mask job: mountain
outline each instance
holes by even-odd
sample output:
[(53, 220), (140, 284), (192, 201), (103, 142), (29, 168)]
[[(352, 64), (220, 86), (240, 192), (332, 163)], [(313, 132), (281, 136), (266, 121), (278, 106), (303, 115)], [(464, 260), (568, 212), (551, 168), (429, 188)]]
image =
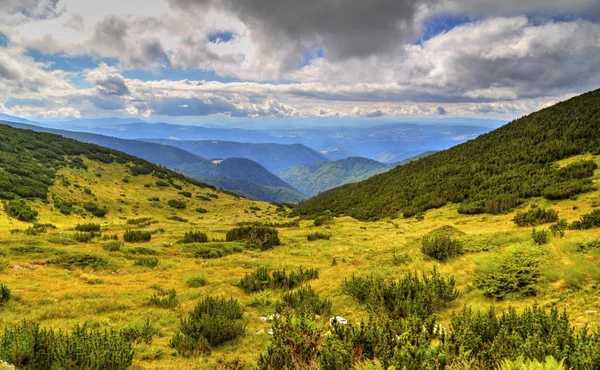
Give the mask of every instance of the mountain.
[(282, 203), (295, 203), (307, 198), (291, 186), (283, 181), (255, 162), (248, 160), (228, 160), (218, 164), (178, 148), (171, 146), (139, 141), (122, 139), (100, 135), (47, 128), (26, 124), (11, 122), (4, 122), (14, 127), (42, 132), (52, 133), (80, 141), (99, 145), (120, 151), (169, 168), (185, 174), (190, 177), (209, 183), (213, 183), (229, 191), (237, 190), (247, 198)]
[(239, 158), (247, 158), (259, 163), (270, 171), (275, 171), (293, 166), (299, 164), (310, 164), (321, 161), (326, 161), (327, 159), (324, 155), (302, 144), (284, 144), (262, 143), (257, 144), (215, 140), (206, 140), (194, 141), (159, 139), (139, 139), (141, 140), (165, 145), (174, 146), (205, 158), (214, 159)]
[(592, 189), (590, 177), (597, 165), (590, 161), (578, 161), (564, 168), (557, 168), (556, 161), (575, 155), (589, 153), (600, 154), (600, 89), (568, 100), (511, 122), (500, 128), (465, 143), (398, 167), (359, 183), (349, 185), (323, 193), (313, 198), (296, 209), (298, 215), (315, 215), (328, 210), (335, 214), (345, 214), (359, 219), (370, 220), (386, 217), (410, 216), (450, 203), (460, 203), (459, 212), (469, 214), (484, 213), (502, 213), (519, 204), (522, 199), (541, 196), (551, 200), (567, 198)]
[(361, 181), (380, 173), (388, 171), (395, 167), (395, 164), (386, 164), (365, 158), (357, 157), (349, 157), (351, 158), (328, 162), (320, 162), (309, 165), (297, 165), (287, 169), (277, 171), (276, 175), (292, 185), (303, 193), (311, 196), (332, 188), (346, 184)]
[(383, 152), (378, 154), (373, 159), (383, 163), (407, 163), (413, 160), (418, 159), (425, 156), (438, 152), (434, 150), (430, 151), (418, 151), (420, 150), (413, 151), (409, 151), (400, 150), (396, 151)]

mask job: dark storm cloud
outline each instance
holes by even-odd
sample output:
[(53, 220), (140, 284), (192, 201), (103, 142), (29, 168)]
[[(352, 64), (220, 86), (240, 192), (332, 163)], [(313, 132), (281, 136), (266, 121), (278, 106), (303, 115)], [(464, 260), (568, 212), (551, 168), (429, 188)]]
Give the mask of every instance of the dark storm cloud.
[(106, 96), (120, 96), (129, 95), (130, 91), (125, 82), (125, 80), (122, 76), (115, 74), (111, 74), (102, 79), (95, 80), (94, 82), (100, 94)]
[(446, 115), (447, 113), (444, 107), (440, 106), (438, 107), (437, 107), (435, 111), (437, 113), (435, 114), (442, 115)]

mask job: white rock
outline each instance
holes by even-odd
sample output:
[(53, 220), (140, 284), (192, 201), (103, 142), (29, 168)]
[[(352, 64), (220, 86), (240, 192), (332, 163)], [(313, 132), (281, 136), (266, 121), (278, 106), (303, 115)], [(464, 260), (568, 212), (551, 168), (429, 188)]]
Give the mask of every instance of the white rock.
[(272, 329), (268, 329), (267, 332), (269, 335), (273, 335), (274, 334)]
[(263, 316), (261, 316), (258, 318), (262, 321), (267, 321), (267, 317)]
[(334, 320), (338, 322), (338, 323), (342, 325), (346, 325), (348, 323), (346, 319), (340, 316), (333, 316), (335, 317), (331, 317), (329, 321), (330, 321), (330, 324), (332, 324)]
[(268, 317), (267, 319), (271, 321), (276, 319), (280, 317), (280, 315), (276, 313), (274, 314), (273, 314), (269, 316)]
[(18, 271), (22, 269), (22, 267), (18, 265), (17, 265), (13, 267), (13, 270)]

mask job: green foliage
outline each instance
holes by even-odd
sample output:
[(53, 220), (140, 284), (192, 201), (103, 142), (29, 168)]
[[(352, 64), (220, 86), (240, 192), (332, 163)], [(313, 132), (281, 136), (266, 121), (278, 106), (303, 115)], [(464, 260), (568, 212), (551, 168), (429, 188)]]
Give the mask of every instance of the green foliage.
[(124, 241), (127, 242), (135, 243), (140, 242), (148, 242), (151, 240), (152, 236), (151, 232), (149, 232), (138, 230), (126, 230), (123, 236)]
[(204, 208), (199, 207), (195, 209), (195, 211), (202, 214), (205, 213), (209, 213), (207, 212), (209, 211)]
[(241, 226), (228, 231), (226, 235), (226, 240), (228, 241), (247, 240), (251, 247), (255, 246), (263, 250), (273, 249), (274, 246), (280, 245), (280, 241), (278, 231), (272, 227), (264, 226)]
[(110, 242), (103, 244), (102, 248), (107, 251), (111, 252), (115, 252), (120, 251), (120, 249), (123, 245), (123, 243), (118, 241), (114, 241)]
[(169, 216), (171, 217), (167, 217), (167, 220), (175, 221), (180, 222), (184, 222), (182, 223), (188, 222), (188, 219), (178, 216)]
[(29, 222), (33, 222), (36, 218), (38, 216), (38, 212), (31, 209), (30, 205), (26, 201), (22, 199), (16, 200), (11, 200), (5, 203), (4, 206), (5, 211), (9, 216), (17, 219), (21, 221)]
[(191, 243), (203, 243), (208, 242), (208, 238), (207, 234), (202, 232), (196, 231), (197, 232), (191, 231), (192, 232), (187, 232), (184, 234), (184, 238), (180, 242), (186, 244)]
[(144, 217), (142, 218), (128, 219), (127, 222), (128, 225), (136, 225), (142, 227), (150, 225), (154, 220), (150, 217)]
[(349, 295), (361, 303), (366, 303), (370, 311), (378, 313), (383, 312), (395, 319), (413, 316), (425, 318), (442, 309), (458, 297), (458, 292), (455, 287), (456, 283), (454, 277), (446, 278), (440, 275), (435, 268), (430, 277), (424, 274), (420, 277), (415, 273), (409, 273), (399, 280), (387, 280), (371, 276), (366, 278), (358, 277), (353, 275), (350, 279), (344, 279), (342, 286), (343, 292)]
[(208, 244), (202, 243), (198, 245), (191, 244), (189, 248), (186, 249), (193, 252), (196, 258), (211, 259), (219, 258), (235, 253), (239, 253), (243, 251), (243, 248), (237, 245), (233, 246), (226, 245), (221, 243), (213, 244)]
[(321, 226), (325, 224), (330, 222), (332, 219), (330, 215), (323, 215), (316, 217), (314, 220), (314, 226)]
[(536, 359), (530, 360), (525, 360), (522, 356), (513, 361), (507, 359), (502, 361), (498, 369), (499, 370), (565, 370), (564, 360), (558, 361), (551, 356), (546, 357), (546, 358), (542, 363)]
[(177, 297), (177, 293), (175, 289), (171, 289), (167, 290), (159, 289), (148, 301), (149, 305), (161, 308), (169, 309), (173, 309), (178, 307), (180, 303)]
[(84, 203), (83, 207), (89, 212), (93, 214), (94, 216), (99, 217), (104, 217), (109, 211), (109, 209), (105, 207), (101, 207), (94, 203), (88, 202), (89, 203)]
[(575, 221), (568, 227), (576, 230), (581, 230), (594, 228), (600, 226), (600, 210), (595, 210), (590, 213), (582, 215), (580, 220)]
[(162, 180), (157, 180), (159, 181), (155, 181), (157, 182), (155, 183), (157, 187), (168, 187), (171, 185), (167, 182)]
[(160, 253), (154, 249), (142, 247), (133, 247), (135, 248), (131, 248), (127, 249), (127, 253), (133, 254), (136, 255), (159, 255)]
[(76, 231), (87, 232), (100, 232), (101, 228), (100, 224), (91, 223), (88, 223), (84, 224), (78, 224), (74, 227)]
[(278, 302), (276, 306), (276, 311), (280, 313), (284, 311), (294, 310), (294, 312), (300, 313), (304, 312), (311, 313), (318, 315), (325, 315), (330, 313), (332, 304), (330, 300), (326, 298), (321, 299), (317, 293), (309, 286), (305, 286), (297, 289), (297, 290), (282, 294), (282, 302)]
[(330, 240), (332, 234), (319, 232), (315, 232), (313, 233), (309, 233), (307, 236), (307, 241), (326, 240)]
[(596, 165), (588, 161), (577, 162), (560, 169), (555, 165), (556, 161), (575, 155), (600, 152), (600, 89), (573, 98), (511, 122), (489, 133), (468, 142), (403, 165), (359, 183), (347, 185), (324, 192), (301, 204), (293, 211), (292, 215), (313, 216), (330, 209), (333, 215), (343, 214), (362, 220), (371, 220), (397, 216), (408, 209), (414, 214), (443, 206), (449, 202), (463, 204), (459, 209), (465, 213), (503, 213), (517, 205), (519, 200), (542, 196), (553, 199), (569, 197), (590, 188), (591, 182), (590, 177)]
[(175, 335), (171, 341), (171, 346), (177, 350), (182, 356), (189, 356), (197, 354), (206, 354), (211, 352), (209, 346), (216, 346), (232, 340), (244, 334), (245, 330), (244, 326), (241, 321), (243, 314), (243, 309), (236, 299), (231, 298), (227, 300), (223, 298), (209, 296), (201, 299), (187, 318), (182, 318), (180, 324), (180, 332)]
[(185, 209), (186, 207), (186, 203), (175, 199), (172, 199), (167, 202), (169, 206), (170, 206), (176, 209)]
[(76, 242), (83, 243), (89, 243), (97, 234), (93, 232), (77, 232), (73, 234), (73, 238)]
[(538, 245), (543, 245), (548, 243), (548, 239), (549, 231), (545, 230), (539, 230), (539, 231), (534, 228), (533, 227), (531, 234), (531, 236), (534, 242)]
[(600, 250), (600, 240), (594, 240), (594, 241), (586, 243), (579, 244), (577, 248), (578, 251), (581, 252), (585, 252), (593, 250)]
[(6, 284), (2, 283), (1, 285), (0, 283), (0, 307), (4, 306), (7, 302), (11, 299), (12, 295), (10, 290)]
[(503, 299), (509, 296), (533, 296), (536, 294), (535, 285), (540, 274), (539, 267), (539, 259), (529, 253), (523, 252), (518, 252), (492, 264), (489, 268), (479, 271), (474, 278), (474, 283), (483, 293), (487, 298)]
[(421, 252), (430, 257), (443, 262), (460, 255), (464, 254), (463, 243), (448, 236), (442, 235), (437, 236), (427, 237), (423, 237), (422, 240)]
[(48, 264), (53, 265), (58, 265), (63, 267), (67, 269), (91, 267), (95, 270), (100, 270), (108, 267), (109, 265), (108, 261), (101, 257), (88, 254), (64, 254), (66, 255), (61, 255), (53, 259), (47, 261)]
[(526, 212), (518, 212), (512, 220), (519, 226), (537, 226), (546, 223), (550, 223), (558, 221), (558, 211), (551, 209), (537, 208), (533, 208)]
[(121, 332), (113, 331), (88, 330), (85, 326), (78, 326), (71, 333), (55, 332), (53, 330), (40, 328), (38, 324), (24, 322), (14, 327), (6, 329), (0, 339), (0, 359), (12, 364), (19, 368), (35, 370), (58, 369), (104, 370), (102, 369), (121, 370), (128, 369), (132, 364), (134, 353), (132, 342)]
[(159, 259), (156, 257), (140, 257), (142, 258), (138, 258), (134, 263), (134, 266), (141, 266), (151, 268), (153, 268), (157, 267), (160, 263)]
[(202, 275), (197, 275), (199, 276), (194, 276), (187, 279), (186, 281), (186, 285), (191, 288), (196, 288), (204, 286), (208, 284), (208, 279), (207, 277)]
[(192, 196), (192, 194), (190, 192), (186, 191), (182, 191), (178, 192), (178, 194), (183, 196), (187, 198), (191, 198)]
[(248, 294), (264, 290), (268, 288), (275, 289), (284, 289), (289, 290), (299, 286), (305, 282), (313, 279), (317, 279), (319, 275), (318, 270), (314, 269), (303, 269), (301, 266), (297, 271), (293, 271), (287, 274), (285, 270), (275, 270), (270, 273), (266, 268), (259, 268), (250, 274), (246, 274), (244, 278), (241, 279), (237, 286), (241, 288)]
[(554, 224), (551, 225), (549, 229), (553, 236), (555, 237), (559, 237), (561, 238), (565, 236), (565, 232), (568, 227), (568, 223), (564, 220), (560, 220)]

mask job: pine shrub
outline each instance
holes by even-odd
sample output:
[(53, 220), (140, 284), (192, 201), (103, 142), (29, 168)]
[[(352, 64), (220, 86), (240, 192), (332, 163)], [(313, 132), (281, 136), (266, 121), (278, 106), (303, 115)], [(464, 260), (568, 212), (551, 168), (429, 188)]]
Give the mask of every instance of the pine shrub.
[(443, 262), (460, 255), (464, 254), (463, 243), (446, 235), (437, 235), (439, 236), (423, 237), (422, 240), (421, 252), (430, 257)]
[(294, 312), (300, 313), (305, 312), (312, 313), (316, 315), (326, 315), (330, 313), (332, 305), (331, 301), (325, 298), (321, 299), (319, 295), (309, 286), (305, 286), (294, 291), (283, 294), (281, 303), (280, 301), (276, 306), (276, 311), (280, 313), (284, 311), (294, 310)]
[(280, 241), (278, 231), (272, 227), (264, 226), (241, 226), (228, 231), (226, 235), (226, 240), (231, 241), (244, 240), (248, 241), (250, 247), (256, 246), (258, 248), (264, 251), (265, 250), (273, 249), (274, 246), (280, 245)]
[(78, 224), (74, 227), (76, 231), (85, 232), (100, 232), (101, 228), (101, 224), (91, 223), (88, 223), (84, 224)]
[(126, 230), (123, 236), (124, 241), (127, 242), (133, 243), (144, 242), (148, 242), (152, 239), (152, 234), (149, 232), (138, 230)]
[(550, 223), (558, 221), (558, 213), (555, 209), (533, 208), (526, 212), (518, 212), (512, 220), (519, 226), (537, 226), (546, 223)]
[(186, 244), (193, 243), (204, 243), (208, 242), (208, 238), (207, 234), (202, 232), (196, 231), (197, 232), (191, 231), (192, 232), (187, 232), (184, 234), (184, 238), (180, 242)]
[(177, 297), (177, 293), (175, 289), (171, 289), (167, 290), (160, 289), (149, 299), (148, 304), (156, 307), (169, 309), (173, 309), (178, 307), (180, 303)]
[(478, 288), (482, 290), (484, 295), (489, 298), (499, 299), (503, 299), (509, 296), (515, 296), (520, 297), (536, 295), (535, 286), (540, 275), (538, 258), (524, 252), (520, 252), (514, 254), (495, 264), (492, 268), (487, 271), (479, 271), (474, 278), (474, 283)]
[(168, 201), (167, 204), (173, 208), (178, 209), (185, 209), (186, 207), (186, 203), (175, 199), (172, 199)]
[(595, 210), (590, 213), (582, 215), (580, 220), (575, 221), (570, 225), (569, 229), (581, 230), (594, 228), (600, 226), (600, 210)]
[(30, 222), (34, 222), (38, 215), (38, 212), (33, 210), (30, 206), (25, 200), (21, 199), (11, 200), (4, 204), (5, 211), (9, 216), (17, 219), (21, 221)]
[(237, 286), (241, 288), (248, 294), (264, 290), (268, 288), (277, 289), (283, 289), (290, 290), (301, 285), (303, 283), (310, 280), (318, 278), (318, 270), (314, 269), (304, 269), (301, 267), (296, 271), (291, 271), (288, 276), (285, 270), (275, 270), (270, 273), (266, 268), (259, 268), (250, 274), (246, 274), (244, 278), (241, 279)]
[(548, 243), (548, 238), (549, 232), (546, 230), (539, 230), (539, 231), (534, 228), (533, 227), (531, 234), (533, 241), (538, 245), (543, 245)]
[(48, 264), (53, 265), (58, 265), (63, 267), (67, 269), (92, 267), (95, 270), (100, 270), (108, 267), (109, 265), (108, 261), (101, 257), (88, 254), (68, 254), (66, 255), (62, 255), (55, 258), (47, 261)]
[(1, 285), (0, 283), (0, 308), (4, 305), (11, 299), (12, 295), (10, 290), (6, 284), (2, 283)]
[(86, 203), (83, 205), (84, 209), (85, 209), (93, 215), (100, 218), (105, 216), (109, 211), (109, 209), (105, 207), (101, 207), (94, 203), (88, 202), (90, 203)]
[(309, 233), (307, 236), (307, 241), (326, 240), (330, 240), (331, 236), (331, 234), (319, 232), (315, 232), (313, 233)]
[(154, 268), (158, 266), (160, 263), (159, 259), (156, 257), (142, 257), (135, 260), (134, 265), (135, 266), (141, 266), (150, 268)]

